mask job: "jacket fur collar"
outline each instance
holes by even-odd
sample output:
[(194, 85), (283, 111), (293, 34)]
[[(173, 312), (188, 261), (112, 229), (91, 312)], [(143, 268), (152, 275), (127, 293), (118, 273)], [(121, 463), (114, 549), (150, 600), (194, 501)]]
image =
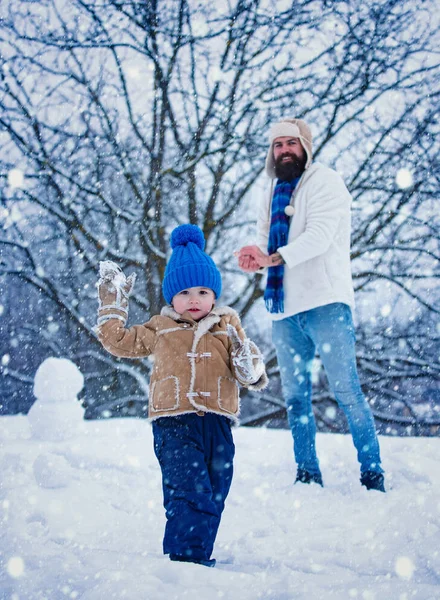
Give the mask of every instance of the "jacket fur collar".
[(221, 318), (224, 316), (231, 316), (239, 318), (238, 314), (235, 310), (228, 306), (220, 307), (216, 307), (207, 315), (198, 322), (194, 321), (189, 313), (178, 314), (173, 307), (167, 305), (162, 308), (161, 312), (161, 316), (169, 317), (170, 318), (177, 322), (181, 321), (193, 323), (198, 323), (197, 332), (196, 336), (197, 340), (210, 330), (212, 326), (220, 322)]
[[(218, 322), (222, 316), (227, 315), (238, 317), (238, 313), (230, 307), (226, 306), (222, 307), (214, 307), (212, 311), (205, 317), (199, 321), (199, 323), (211, 317), (218, 317), (218, 319), (214, 322)], [(165, 305), (162, 309), (160, 314), (167, 317), (171, 318), (176, 321), (185, 320), (194, 321), (191, 317), (184, 316), (176, 312), (172, 306)]]

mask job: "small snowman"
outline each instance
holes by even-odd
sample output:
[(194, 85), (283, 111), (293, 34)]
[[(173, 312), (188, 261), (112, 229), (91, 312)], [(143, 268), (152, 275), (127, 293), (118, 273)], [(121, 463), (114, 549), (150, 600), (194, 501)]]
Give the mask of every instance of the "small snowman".
[[(62, 442), (72, 438), (78, 434), (82, 424), (84, 411), (76, 397), (83, 387), (84, 381), (83, 376), (76, 365), (67, 359), (48, 358), (41, 364), (36, 373), (34, 381), (34, 394), (37, 399), (28, 413), (28, 419), (33, 439), (46, 442)], [(41, 453), (37, 455), (33, 463), (33, 472), (37, 483), (40, 487), (49, 489), (66, 487), (69, 483), (71, 478), (71, 467), (64, 456), (52, 447), (54, 451)]]
[(84, 378), (76, 365), (68, 359), (50, 357), (39, 366), (34, 379), (34, 394), (37, 399), (27, 414), (33, 438), (46, 441), (61, 441), (72, 438), (78, 433), (83, 420), (84, 410), (77, 398), (78, 393), (82, 390), (84, 383)]

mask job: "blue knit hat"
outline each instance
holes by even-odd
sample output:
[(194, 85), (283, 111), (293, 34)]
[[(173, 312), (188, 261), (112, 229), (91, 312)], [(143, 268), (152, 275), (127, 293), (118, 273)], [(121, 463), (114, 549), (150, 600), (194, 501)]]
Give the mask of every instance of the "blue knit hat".
[(182, 290), (192, 287), (205, 287), (214, 291), (216, 298), (220, 297), (222, 286), (221, 275), (214, 262), (204, 251), (205, 243), (203, 233), (199, 227), (189, 224), (176, 227), (171, 234), (170, 244), (173, 251), (166, 268), (162, 287), (165, 300), (170, 304), (174, 296)]

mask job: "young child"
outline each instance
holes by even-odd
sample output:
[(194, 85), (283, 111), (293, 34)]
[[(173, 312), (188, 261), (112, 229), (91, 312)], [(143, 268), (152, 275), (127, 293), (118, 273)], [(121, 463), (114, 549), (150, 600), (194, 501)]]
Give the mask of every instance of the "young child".
[(213, 261), (204, 251), (205, 242), (202, 231), (194, 225), (181, 225), (171, 233), (172, 255), (167, 265), (162, 287), (164, 296), (169, 305), (145, 324), (124, 328), (128, 312), (128, 301), (135, 279), (133, 275), (127, 278), (116, 264), (108, 261), (100, 263), (98, 331), (100, 341), (109, 352), (119, 357), (137, 358), (154, 354), (154, 365), (151, 376), (149, 400), (149, 416), (152, 421), (155, 453), (161, 466), (166, 523), (163, 550), (172, 560), (215, 566), (211, 555), (225, 501), (232, 481), (234, 449), (231, 426), (239, 414), (239, 385), (261, 391), (268, 383), (261, 354), (255, 344), (246, 338), (237, 313), (229, 307), (215, 308), (214, 304), (221, 292), (221, 275)]

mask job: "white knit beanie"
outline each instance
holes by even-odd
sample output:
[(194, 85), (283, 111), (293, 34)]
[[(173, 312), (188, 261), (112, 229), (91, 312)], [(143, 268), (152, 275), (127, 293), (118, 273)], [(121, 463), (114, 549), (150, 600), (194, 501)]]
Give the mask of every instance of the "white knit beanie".
[(276, 179), (275, 168), (275, 162), (273, 152), (273, 143), (276, 138), (283, 137), (294, 137), (299, 139), (306, 153), (307, 159), (305, 169), (308, 169), (312, 160), (312, 134), (310, 128), (304, 120), (293, 118), (291, 119), (285, 119), (271, 126), (269, 133), (269, 139), (270, 147), (266, 159), (266, 172), (269, 177), (273, 179)]

